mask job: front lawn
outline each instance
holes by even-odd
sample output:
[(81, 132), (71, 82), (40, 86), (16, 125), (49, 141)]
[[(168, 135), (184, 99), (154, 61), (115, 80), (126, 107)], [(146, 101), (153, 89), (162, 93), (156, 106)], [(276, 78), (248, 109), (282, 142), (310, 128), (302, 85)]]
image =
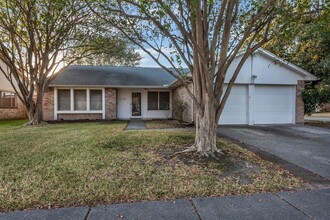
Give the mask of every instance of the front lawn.
[(168, 129), (185, 128), (193, 128), (192, 124), (191, 123), (181, 122), (177, 120), (168, 120), (160, 119), (158, 120), (149, 120), (145, 121), (146, 127), (149, 129)]
[(192, 155), (183, 155), (168, 159), (169, 155), (192, 144), (194, 136), (194, 131), (123, 131), (127, 122), (102, 122), (86, 123), (52, 124), (41, 125), (32, 127), (19, 125), (20, 123), (13, 121), (12, 124), (0, 121), (0, 210), (4, 211), (31, 208), (42, 208), (89, 205), (135, 201), (209, 196), (216, 195), (242, 194), (295, 188), (300, 186), (300, 180), (290, 175), (285, 171), (271, 163), (265, 161), (250, 152), (223, 140), (219, 140), (219, 145), (226, 153), (221, 162), (197, 158)]

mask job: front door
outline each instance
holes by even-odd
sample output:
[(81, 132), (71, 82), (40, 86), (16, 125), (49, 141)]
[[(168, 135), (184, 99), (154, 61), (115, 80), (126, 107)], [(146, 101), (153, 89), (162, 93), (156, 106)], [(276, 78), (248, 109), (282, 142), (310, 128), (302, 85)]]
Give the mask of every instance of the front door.
[(132, 116), (141, 116), (141, 93), (132, 93)]

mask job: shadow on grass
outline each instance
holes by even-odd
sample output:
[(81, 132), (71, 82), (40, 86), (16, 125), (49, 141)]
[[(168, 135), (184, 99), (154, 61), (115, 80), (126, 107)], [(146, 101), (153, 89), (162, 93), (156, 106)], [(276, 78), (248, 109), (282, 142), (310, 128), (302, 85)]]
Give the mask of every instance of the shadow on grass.
[(116, 150), (121, 151), (131, 147), (143, 147), (147, 148), (149, 147), (157, 149), (157, 148), (170, 149), (170, 150), (176, 147), (176, 146), (185, 147), (192, 144), (193, 138), (192, 134), (185, 134), (171, 133), (167, 134), (161, 133), (158, 135), (154, 133), (145, 133), (144, 131), (134, 132), (117, 134), (113, 136), (104, 142), (98, 144), (102, 148)]

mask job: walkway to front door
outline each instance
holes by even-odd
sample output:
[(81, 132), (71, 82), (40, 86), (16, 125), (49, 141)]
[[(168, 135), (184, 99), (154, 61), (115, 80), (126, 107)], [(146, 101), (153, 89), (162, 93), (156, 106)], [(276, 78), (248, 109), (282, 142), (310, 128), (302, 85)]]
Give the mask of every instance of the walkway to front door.
[(141, 120), (133, 120), (129, 121), (129, 122), (125, 130), (145, 130), (146, 128), (145, 122)]

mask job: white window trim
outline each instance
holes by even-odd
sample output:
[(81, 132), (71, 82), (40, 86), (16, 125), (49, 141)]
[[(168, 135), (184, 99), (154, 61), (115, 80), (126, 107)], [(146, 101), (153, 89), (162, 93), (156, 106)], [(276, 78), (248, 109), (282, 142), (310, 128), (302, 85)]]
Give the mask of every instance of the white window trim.
[[(102, 114), (102, 119), (105, 119), (105, 89), (103, 88), (77, 87), (55, 87), (54, 90), (54, 120), (58, 120), (58, 114), (95, 114)], [(60, 89), (65, 89), (70, 90), (70, 110), (58, 110), (58, 90), (62, 90)], [(74, 110), (74, 90), (86, 90), (86, 105), (87, 109), (85, 110)], [(98, 90), (102, 91), (102, 110), (90, 110), (90, 90)]]
[(17, 100), (17, 95), (16, 93), (12, 91), (0, 90), (0, 101), (1, 101), (2, 92), (7, 93), (12, 93), (14, 96), (14, 106), (5, 106), (7, 107), (1, 106), (2, 103), (0, 103), (0, 107), (0, 108), (5, 109), (13, 109), (18, 107)]

